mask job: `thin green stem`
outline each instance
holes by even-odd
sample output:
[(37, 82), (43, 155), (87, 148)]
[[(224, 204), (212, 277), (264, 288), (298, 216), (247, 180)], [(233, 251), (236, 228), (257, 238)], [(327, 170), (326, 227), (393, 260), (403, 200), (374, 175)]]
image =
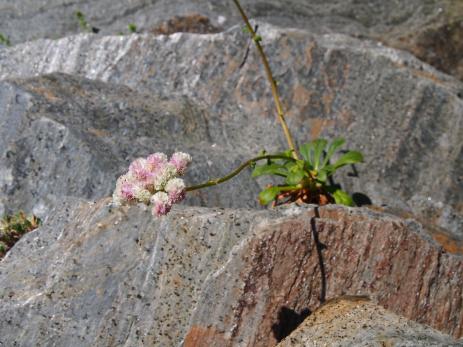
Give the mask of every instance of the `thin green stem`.
[(296, 161), (296, 159), (289, 157), (281, 155), (261, 155), (263, 156), (258, 156), (251, 159), (245, 162), (226, 176), (216, 179), (210, 180), (204, 183), (187, 187), (186, 186), (186, 191), (192, 191), (207, 187), (214, 186), (229, 180), (241, 172), (242, 170), (260, 160), (269, 159), (284, 159), (289, 160)]
[(276, 83), (266, 56), (260, 43), (260, 38), (256, 34), (250, 23), (248, 18), (240, 4), (239, 0), (233, 0), (242, 18), (245, 23), (247, 29), (250, 33), (260, 55), (266, 72), (267, 78), (271, 86), (271, 90), (275, 105), (279, 121), (282, 127), (288, 144), (290, 149), (292, 150), (292, 154), (295, 159), (299, 159), (299, 157), (295, 147), (294, 141), (286, 122), (282, 105), (280, 99)]
[(302, 188), (302, 185), (300, 184), (296, 185), (288, 186), (277, 186), (280, 191), (289, 191), (298, 190)]

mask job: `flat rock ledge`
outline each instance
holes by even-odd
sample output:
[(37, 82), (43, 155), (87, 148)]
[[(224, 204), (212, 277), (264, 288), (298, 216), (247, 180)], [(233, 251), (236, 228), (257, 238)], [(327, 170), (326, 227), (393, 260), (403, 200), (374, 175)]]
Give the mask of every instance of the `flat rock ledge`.
[(156, 220), (141, 206), (113, 209), (106, 198), (95, 203), (69, 198), (55, 209), (40, 228), (21, 239), (0, 263), (0, 346), (274, 346), (294, 329), (295, 321), (301, 321), (324, 301), (344, 295), (365, 295), (390, 311), (457, 337), (463, 334), (463, 256), (449, 253), (419, 223), (363, 208), (292, 206), (274, 210), (220, 209), (178, 206), (166, 217)]
[(319, 346), (367, 346), (371, 347), (396, 346), (408, 347), (421, 346), (462, 346), (463, 342), (455, 342), (448, 336), (426, 326), (410, 321), (391, 312), (379, 306), (364, 298), (358, 297), (345, 297), (333, 300), (320, 308), (309, 317), (289, 336), (280, 343), (278, 347), (302, 346), (306, 347)]

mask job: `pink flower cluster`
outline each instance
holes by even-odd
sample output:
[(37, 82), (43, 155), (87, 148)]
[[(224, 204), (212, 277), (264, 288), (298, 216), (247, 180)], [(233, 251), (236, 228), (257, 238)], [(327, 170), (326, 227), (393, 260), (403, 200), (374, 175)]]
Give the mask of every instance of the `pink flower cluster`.
[(168, 161), (168, 157), (163, 153), (155, 153), (150, 155), (146, 158), (138, 158), (131, 163), (127, 173), (118, 178), (113, 196), (113, 204), (117, 206), (139, 202), (147, 204), (152, 204), (152, 214), (156, 217), (167, 214), (170, 210), (173, 204), (180, 202), (185, 198), (185, 184), (183, 180), (177, 176), (182, 176), (185, 172), (192, 159), (190, 155), (182, 152), (175, 152)]

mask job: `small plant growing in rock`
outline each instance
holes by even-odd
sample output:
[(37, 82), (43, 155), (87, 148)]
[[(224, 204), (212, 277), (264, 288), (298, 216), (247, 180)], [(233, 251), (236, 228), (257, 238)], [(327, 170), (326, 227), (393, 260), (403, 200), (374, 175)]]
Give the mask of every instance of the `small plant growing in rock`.
[(284, 184), (267, 187), (259, 195), (259, 200), (261, 204), (265, 205), (271, 202), (275, 205), (283, 203), (296, 202), (323, 204), (333, 202), (346, 205), (353, 206), (354, 202), (350, 196), (336, 185), (331, 185), (328, 179), (340, 168), (346, 165), (361, 162), (363, 159), (362, 153), (355, 151), (350, 151), (344, 154), (331, 165), (330, 160), (335, 153), (345, 142), (343, 138), (338, 138), (329, 143), (324, 139), (318, 139), (308, 143), (304, 144), (298, 149), (303, 159), (294, 161), (290, 151), (283, 153), (288, 157), (285, 159), (273, 159), (269, 160), (263, 165), (255, 166), (252, 176), (256, 177), (264, 175), (274, 175), (284, 178)]
[(37, 228), (40, 224), (40, 219), (33, 215), (28, 217), (24, 212), (21, 211), (16, 214), (4, 216), (0, 221), (0, 258), (2, 258), (11, 247), (25, 234)]
[(86, 20), (85, 15), (80, 11), (76, 11), (76, 13), (75, 14), (79, 24), (80, 28), (85, 31), (89, 31), (90, 29), (90, 27), (87, 21)]
[(129, 24), (128, 25), (128, 29), (130, 33), (136, 33), (137, 31), (137, 26), (135, 24), (131, 23)]
[(96, 34), (97, 33), (100, 31), (98, 28), (90, 26), (86, 19), (85, 15), (80, 11), (76, 11), (75, 14), (76, 17), (78, 21), (80, 27), (83, 31), (92, 32)]
[(11, 42), (10, 42), (9, 38), (1, 33), (0, 34), (0, 45), (11, 46)]
[[(188, 154), (177, 152), (168, 162), (166, 155), (162, 153), (156, 153), (145, 159), (141, 158), (136, 160), (130, 165), (129, 172), (118, 179), (112, 201), (117, 205), (138, 202), (154, 205), (152, 212), (155, 217), (167, 214), (173, 205), (184, 199), (186, 192), (213, 186), (227, 181), (235, 176), (248, 167), (253, 167), (252, 177), (267, 175), (276, 176), (284, 180), (282, 184), (269, 186), (259, 193), (259, 202), (264, 205), (271, 203), (275, 205), (294, 202), (323, 204), (336, 203), (351, 206), (355, 205), (352, 198), (337, 185), (331, 183), (330, 178), (337, 170), (346, 165), (358, 163), (363, 161), (362, 153), (355, 151), (349, 151), (345, 153), (332, 163), (333, 156), (345, 143), (344, 139), (338, 138), (330, 142), (324, 139), (316, 139), (297, 148), (286, 122), (276, 83), (266, 56), (261, 45), (262, 37), (256, 34), (238, 0), (233, 0), (246, 25), (244, 31), (249, 33), (256, 46), (262, 61), (270, 86), (275, 105), (277, 116), (287, 141), (289, 149), (281, 153), (273, 154), (264, 153), (247, 161), (226, 176), (186, 188), (184, 181), (176, 176), (182, 176), (187, 166), (191, 162), (191, 158)], [(264, 164), (256, 166), (256, 163), (264, 160)], [(180, 166), (176, 164), (176, 160), (182, 163)]]

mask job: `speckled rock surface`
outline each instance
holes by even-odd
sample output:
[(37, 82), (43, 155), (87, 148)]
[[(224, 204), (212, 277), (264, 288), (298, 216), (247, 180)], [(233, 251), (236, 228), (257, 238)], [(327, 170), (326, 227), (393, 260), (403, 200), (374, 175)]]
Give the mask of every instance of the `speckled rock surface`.
[[(178, 206), (165, 218), (155, 221), (149, 212), (139, 207), (110, 209), (107, 198), (96, 203), (64, 199), (60, 207), (50, 214), (42, 227), (22, 238), (0, 263), (0, 341), (6, 346), (177, 346), (273, 346), (283, 337), (288, 328), (281, 314), (305, 315), (319, 307), (321, 295), (328, 299), (344, 295), (368, 295), (392, 311), (457, 336), (462, 336), (463, 320), (462, 294), (463, 280), (463, 256), (445, 252), (426, 231), (414, 222), (364, 209), (350, 209), (333, 206), (319, 208), (319, 218), (312, 207), (281, 208), (277, 210), (215, 209)], [(322, 264), (314, 242), (314, 234), (324, 248), (321, 252)]]
[(372, 35), (372, 37), (390, 46), (406, 50), (412, 53), (420, 59), (449, 74), (463, 80), (463, 3), (459, 0), (448, 0), (433, 3), (438, 7), (438, 14), (431, 19), (432, 15), (428, 17), (428, 21), (416, 26), (411, 30), (403, 30), (399, 27), (391, 28), (392, 29), (387, 35)]
[[(232, 1), (71, 1), (0, 0), (0, 32), (10, 37), (14, 47), (0, 47), (0, 212), (22, 208), (47, 217), (44, 226), (22, 239), (0, 263), (0, 345), (11, 346), (273, 346), (325, 300), (343, 295), (366, 295), (395, 313), (461, 338), (463, 334), (463, 125), (463, 84), (458, 79), (440, 72), (405, 52), (386, 47), (393, 46), (408, 50), (441, 70), (461, 78), (461, 4), (460, 0), (338, 1), (242, 1), (253, 17), (259, 17), (259, 30), (280, 88), (289, 123), (299, 144), (319, 136), (346, 136), (349, 148), (363, 150), (368, 164), (351, 167), (335, 179), (350, 192), (365, 192), (376, 205), (388, 204), (377, 212), (366, 209), (296, 207), (255, 211), (257, 191), (269, 181), (255, 181), (245, 174), (224, 185), (189, 195), (187, 204), (245, 209), (228, 209), (179, 206), (165, 219), (153, 220), (149, 212), (138, 207), (111, 210), (106, 199), (93, 203), (75, 198), (97, 199), (110, 194), (116, 178), (134, 158), (156, 151), (186, 150), (195, 158), (186, 180), (191, 184), (222, 175), (261, 150), (281, 150), (286, 144), (275, 121), (272, 101), (260, 62), (253, 49), (243, 62), (249, 39), (240, 29)], [(56, 38), (79, 31), (75, 11), (83, 11), (90, 25), (101, 29), (99, 35), (88, 34), (16, 44), (41, 37)], [(126, 30), (128, 23), (135, 23), (142, 35), (104, 36)], [(175, 31), (206, 33), (202, 35), (180, 34)], [(425, 228), (410, 218), (419, 218)]]
[(444, 347), (457, 346), (462, 346), (463, 342), (456, 342), (450, 337), (426, 326), (415, 323), (386, 310), (380, 306), (376, 305), (367, 299), (352, 297), (346, 297), (341, 299), (328, 302), (316, 311), (308, 318), (289, 336), (279, 343), (277, 347), (289, 347), (298, 346), (303, 347), (330, 346), (334, 347), (347, 346), (360, 346), (379, 347), (388, 346), (393, 347), (440, 346)]
[[(463, 8), (460, 0), (402, 0), (394, 1), (372, 0), (331, 0), (322, 2), (313, 0), (287, 0), (283, 3), (277, 0), (242, 0), (242, 4), (251, 17), (282, 27), (303, 29), (316, 33), (341, 33), (364, 38), (372, 38), (389, 45), (410, 51), (441, 70), (463, 78), (461, 47)], [(128, 33), (128, 23), (136, 24), (138, 32), (166, 32), (183, 31), (204, 32), (222, 30), (241, 23), (233, 3), (227, 0), (166, 0), (148, 1), (138, 0), (130, 1), (118, 0), (78, 1), (58, 0), (39, 1), (35, 0), (0, 0), (0, 33), (8, 37), (13, 44), (43, 38), (55, 39), (82, 31), (76, 16), (76, 11), (83, 12), (90, 26), (98, 28), (101, 34), (111, 34)]]
[[(364, 151), (367, 165), (357, 165), (336, 178), (349, 191), (366, 193), (374, 203), (414, 209), (429, 200), (437, 207), (443, 217), (438, 224), (458, 233), (463, 209), (462, 160), (463, 83), (440, 73), (406, 53), (341, 35), (313, 35), (303, 31), (282, 29), (262, 24), (260, 29), (276, 78), (279, 82), (290, 125), (299, 144), (314, 137), (340, 135), (348, 139), (348, 147)], [(211, 142), (239, 153), (256, 153), (261, 149), (284, 148), (285, 142), (275, 120), (271, 95), (257, 57), (252, 50), (244, 66), (240, 68), (248, 40), (238, 27), (224, 33), (205, 35), (179, 34), (168, 36), (136, 35), (121, 37), (103, 37), (92, 35), (80, 35), (56, 41), (43, 40), (0, 50), (0, 78), (28, 77), (39, 74), (60, 72), (127, 86), (142, 93), (158, 95), (162, 98), (172, 98), (176, 95), (187, 96), (194, 105), (199, 104), (208, 111), (208, 127)], [(241, 201), (250, 201), (246, 199), (233, 201), (225, 206), (240, 206)], [(105, 100), (94, 100), (104, 110)], [(102, 128), (111, 126), (102, 123)]]
[[(36, 1), (30, 0), (1, 0), (0, 5), (0, 31), (11, 38), (13, 44), (40, 38), (57, 38), (82, 31), (74, 12), (80, 11), (84, 14), (88, 23), (100, 29), (102, 34), (128, 32), (127, 27), (128, 23), (135, 23), (139, 31), (147, 31), (174, 16), (196, 13), (209, 17), (212, 23), (217, 26), (228, 27), (239, 22), (238, 14), (232, 1), (219, 0), (221, 1), (202, 0), (198, 1), (174, 0), (143, 1), (103, 0), (89, 2), (84, 0), (73, 1), (61, 0)], [(322, 3), (315, 1), (288, 0), (284, 4), (276, 0), (242, 0), (242, 4), (250, 15), (281, 26), (303, 28), (319, 32), (333, 31), (354, 34), (382, 33), (390, 31), (395, 26), (402, 26), (408, 29), (419, 27), (440, 17), (445, 17), (449, 7), (447, 1), (428, 1), (424, 3), (420, 0), (403, 0), (393, 3), (386, 3), (380, 0), (345, 1), (333, 0)]]
[[(25, 209), (43, 218), (55, 203), (60, 202), (62, 196), (73, 196), (85, 198), (98, 198), (111, 195), (117, 177), (126, 171), (131, 160), (158, 151), (170, 153), (176, 150), (185, 151), (193, 155), (194, 161), (187, 173), (187, 181), (191, 184), (222, 176), (259, 151), (257, 147), (250, 142), (247, 148), (226, 146), (217, 142), (221, 128), (209, 128), (209, 122), (214, 122), (207, 109), (191, 102), (187, 97), (172, 97), (168, 99), (134, 91), (127, 87), (114, 85), (61, 74), (56, 74), (31, 79), (0, 82), (0, 104), (7, 106), (0, 108), (0, 118), (3, 125), (0, 130), (0, 214)], [(225, 185), (188, 194), (187, 203), (199, 205), (256, 207), (259, 184), (246, 172)], [(245, 141), (245, 130), (240, 140)], [(221, 138), (228, 139), (224, 133)]]

